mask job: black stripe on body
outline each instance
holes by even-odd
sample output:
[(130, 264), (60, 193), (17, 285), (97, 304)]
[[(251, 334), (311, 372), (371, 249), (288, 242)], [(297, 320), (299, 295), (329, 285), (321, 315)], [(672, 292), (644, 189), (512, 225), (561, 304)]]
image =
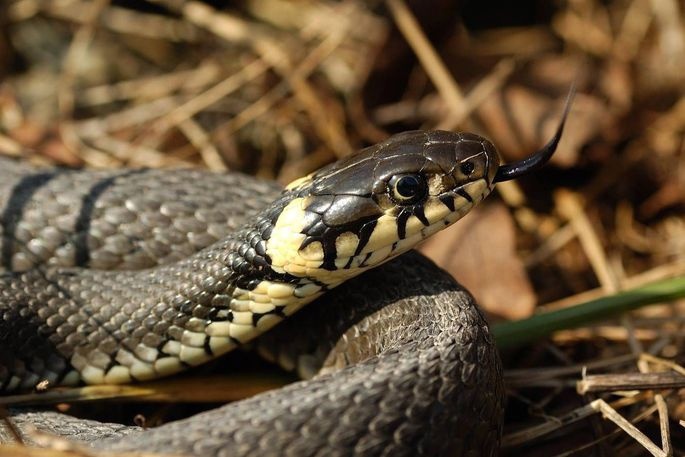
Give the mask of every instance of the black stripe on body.
[(264, 316), (269, 315), (276, 315), (282, 319), (287, 317), (283, 310), (285, 306), (276, 306), (273, 310), (263, 313), (252, 313), (252, 325), (256, 328), (260, 319)]
[(12, 270), (13, 243), (18, 241), (16, 237), (16, 231), (25, 209), (30, 202), (34, 194), (42, 187), (46, 185), (60, 173), (53, 172), (51, 173), (40, 173), (27, 176), (21, 179), (12, 189), (6, 205), (0, 219), (0, 223), (3, 228), (3, 235), (4, 241), (1, 256), (2, 266), (8, 270)]
[(203, 344), (203, 348), (205, 352), (209, 357), (214, 356), (214, 354), (212, 350), (210, 345), (210, 341), (211, 337), (208, 335), (206, 335)]
[(69, 362), (65, 360), (65, 365), (61, 371), (57, 376), (55, 380), (54, 385), (58, 385), (62, 384), (63, 381), (70, 372), (75, 371), (74, 369)]
[(111, 187), (117, 177), (110, 177), (100, 181), (93, 185), (87, 194), (83, 197), (83, 201), (76, 221), (74, 238), (75, 254), (74, 258), (75, 262), (75, 266), (87, 266), (90, 259), (90, 254), (87, 240), (92, 220), (93, 213), (95, 209), (95, 205), (98, 199), (107, 188)]
[(119, 365), (112, 356), (112, 355), (107, 354), (110, 356), (110, 360), (108, 364), (103, 370), (105, 377), (109, 371), (115, 366)]

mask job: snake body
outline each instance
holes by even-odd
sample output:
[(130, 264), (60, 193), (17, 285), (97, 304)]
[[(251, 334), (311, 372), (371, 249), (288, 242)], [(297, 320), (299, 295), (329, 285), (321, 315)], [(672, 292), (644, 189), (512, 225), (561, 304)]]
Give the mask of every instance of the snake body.
[[(168, 375), (215, 358), (264, 334), (259, 343), (272, 358), (292, 369), (317, 350), (320, 357), (310, 364), (323, 370), (312, 379), (150, 431), (113, 440), (98, 440), (96, 446), (119, 450), (145, 450), (203, 455), (494, 455), (499, 443), (503, 394), (499, 360), (485, 323), (469, 294), (444, 273), (418, 255), (392, 260), (432, 233), (456, 221), (489, 193), (497, 180), (510, 179), (491, 144), (477, 135), (442, 132), (412, 132), (398, 135), (292, 183), (277, 196), (275, 187), (238, 175), (217, 176), (192, 171), (42, 172), (9, 165), (9, 185), (2, 187), (2, 261), (8, 271), (0, 276), (0, 384), (5, 391), (30, 388), (42, 381), (52, 384), (133, 382)], [(105, 271), (87, 267), (146, 268), (139, 271)], [(237, 201), (239, 210), (231, 212), (222, 202)], [(264, 333), (287, 316), (284, 325)], [(316, 299), (304, 312), (288, 317)], [(187, 248), (200, 251), (182, 258)]]

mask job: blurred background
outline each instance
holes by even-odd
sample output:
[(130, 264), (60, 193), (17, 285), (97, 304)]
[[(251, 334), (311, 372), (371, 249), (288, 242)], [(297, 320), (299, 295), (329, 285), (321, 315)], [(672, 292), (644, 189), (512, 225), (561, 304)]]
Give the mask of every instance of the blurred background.
[[(572, 84), (577, 91), (559, 150), (546, 169), (519, 181), (498, 186), (495, 196), (463, 221), (428, 241), (421, 249), (472, 291), (493, 323), (528, 317), (539, 311), (567, 308), (655, 281), (685, 277), (685, 4), (680, 0), (455, 1), (439, 0), (246, 0), (233, 2), (164, 0), (5, 0), (0, 8), (0, 153), (43, 165), (101, 168), (126, 167), (201, 167), (220, 172), (239, 171), (285, 183), (397, 132), (413, 129), (472, 131), (491, 139), (506, 162), (522, 158), (545, 144), (554, 133)], [(685, 455), (685, 406), (678, 382), (651, 391), (651, 385), (578, 394), (575, 383), (588, 373), (682, 373), (685, 316), (677, 300), (643, 309), (628, 316), (558, 332), (548, 339), (503, 352), (509, 395), (503, 454), (550, 455)], [(636, 429), (601, 418), (599, 400)]]

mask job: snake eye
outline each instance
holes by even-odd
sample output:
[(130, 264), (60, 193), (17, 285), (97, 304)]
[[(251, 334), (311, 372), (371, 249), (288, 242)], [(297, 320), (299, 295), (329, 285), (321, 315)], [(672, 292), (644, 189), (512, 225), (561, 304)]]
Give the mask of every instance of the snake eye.
[(473, 162), (471, 161), (466, 161), (461, 163), (460, 168), (461, 173), (466, 176), (470, 176), (474, 171), (475, 170), (475, 166)]
[(396, 175), (391, 178), (389, 182), (389, 189), (391, 197), (397, 204), (406, 205), (412, 204), (424, 198), (427, 194), (427, 185), (423, 176), (414, 174), (408, 174), (406, 175)]

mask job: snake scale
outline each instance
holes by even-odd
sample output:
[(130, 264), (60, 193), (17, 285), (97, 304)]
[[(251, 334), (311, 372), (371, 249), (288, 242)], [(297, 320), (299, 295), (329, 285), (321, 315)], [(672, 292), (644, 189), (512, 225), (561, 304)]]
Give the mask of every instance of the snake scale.
[[(294, 456), (355, 455), (495, 455), (500, 441), (504, 394), (499, 358), (487, 326), (470, 295), (431, 262), (413, 252), (396, 259), (431, 234), (453, 223), (489, 194), (496, 182), (515, 178), (543, 165), (554, 151), (562, 133), (564, 116), (555, 136), (543, 150), (516, 164), (500, 166), (495, 146), (477, 135), (436, 131), (402, 133), (293, 182), (285, 189), (238, 174), (219, 175), (193, 170), (139, 170), (99, 171), (37, 170), (15, 162), (3, 162), (0, 202), (2, 229), (0, 291), (0, 388), (7, 392), (30, 389), (39, 384), (126, 383), (166, 376), (203, 363), (253, 341), (259, 353), (306, 378), (300, 382), (145, 432), (134, 429), (83, 424), (80, 433), (71, 418), (38, 413), (47, 428), (108, 450), (132, 450), (205, 456), (290, 455)], [(35, 412), (16, 415), (19, 424), (36, 420)]]

